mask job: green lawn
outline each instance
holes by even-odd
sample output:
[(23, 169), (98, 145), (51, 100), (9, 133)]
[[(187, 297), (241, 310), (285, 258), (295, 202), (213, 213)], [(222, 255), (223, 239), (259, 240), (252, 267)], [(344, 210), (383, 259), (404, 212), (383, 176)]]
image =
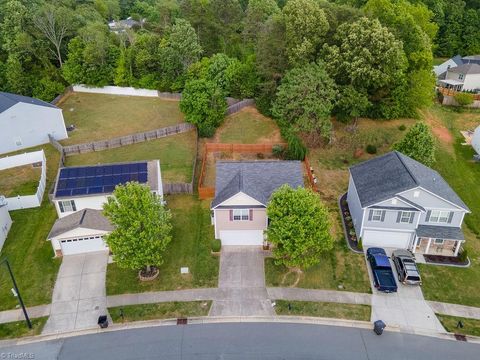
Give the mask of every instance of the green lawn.
[[(160, 268), (160, 274), (158, 278), (149, 282), (139, 282), (136, 271), (120, 269), (114, 264), (108, 265), (107, 278), (107, 295), (150, 291), (171, 290), (204, 287), (216, 287), (218, 280), (218, 271), (219, 263), (218, 258), (211, 255), (210, 248), (213, 237), (213, 227), (210, 223), (209, 203), (205, 201), (201, 202), (195, 196), (189, 195), (166, 196), (167, 206), (172, 210), (173, 220), (173, 239), (165, 252), (165, 262)], [(185, 275), (180, 274), (180, 267), (189, 267), (190, 273)]]
[[(480, 320), (451, 316), (436, 314), (439, 319), (444, 327), (448, 332), (467, 335), (480, 336)], [(463, 322), (464, 327), (462, 328), (456, 327), (459, 321)]]
[(434, 58), (433, 60), (433, 64), (434, 66), (439, 65), (440, 65), (445, 62), (445, 61), (449, 59), (447, 58), (440, 57), (438, 58)]
[(286, 287), (293, 286), (299, 276), (299, 280), (296, 286), (302, 288), (340, 290), (367, 293), (371, 292), (365, 261), (362, 255), (355, 254), (347, 249), (343, 239), (338, 241), (334, 250), (322, 256), (319, 264), (310, 268), (299, 275), (294, 272), (289, 272), (285, 266), (276, 266), (272, 258), (265, 259), (266, 282), (267, 286), (274, 287)]
[[(109, 313), (111, 316), (114, 323), (159, 319), (166, 319), (186, 317), (194, 317), (207, 316), (211, 305), (211, 301), (193, 301), (191, 302), (170, 302), (151, 304), (147, 304), (108, 308)], [(121, 310), (123, 310), (124, 318), (121, 317)]]
[(32, 336), (39, 335), (43, 329), (48, 317), (42, 317), (35, 319), (31, 319), (32, 329), (29, 329), (25, 321), (21, 321), (8, 323), (0, 324), (0, 339), (10, 339), (28, 336)]
[(132, 161), (160, 159), (161, 164), (162, 180), (165, 182), (190, 182), (192, 177), (194, 159), (196, 155), (196, 134), (194, 130), (189, 132), (173, 135), (168, 137), (135, 144), (113, 149), (68, 156), (67, 159), (67, 166), (92, 165), (104, 163), (125, 162)]
[[(46, 193), (41, 207), (10, 212), (13, 223), (6, 241), (0, 254), (0, 258), (7, 257), (11, 265), (23, 298), (27, 306), (46, 304), (50, 303), (55, 279), (61, 260), (53, 258), (54, 254), (50, 242), (46, 238), (57, 216), (54, 206), (49, 201)], [(5, 266), (0, 266), (0, 310), (14, 309), (18, 302), (12, 295), (11, 291), (12, 285)], [(43, 147), (46, 153), (47, 163), (47, 189), (49, 189), (57, 173), (59, 154), (50, 144)], [(42, 147), (27, 149), (28, 151), (37, 150)]]
[(73, 93), (61, 104), (66, 126), (74, 124), (76, 129), (69, 133), (69, 138), (62, 141), (62, 144), (75, 144), (107, 139), (164, 127), (183, 122), (184, 118), (177, 101), (170, 101), (157, 98), (80, 93)]
[[(366, 305), (348, 304), (302, 301), (298, 301), (276, 300), (275, 312), (279, 315), (302, 316), (322, 317), (355, 320), (366, 321), (370, 321), (371, 306)], [(289, 311), (288, 307), (289, 303), (291, 307)]]
[(423, 281), (423, 291), (426, 298), (432, 300), (480, 307), (480, 294), (477, 289), (480, 281), (480, 165), (472, 161), (474, 150), (469, 146), (460, 145), (464, 141), (458, 130), (465, 130), (480, 124), (480, 112), (459, 113), (447, 108), (435, 107), (430, 110), (450, 131), (454, 138), (454, 145), (440, 142), (437, 147), (436, 162), (434, 167), (444, 178), (470, 208), (471, 214), (466, 215), (463, 228), (466, 238), (465, 247), (472, 263), (468, 269), (428, 265), (420, 265)]
[(282, 142), (278, 127), (272, 119), (264, 116), (258, 112), (254, 107), (247, 107), (236, 113), (227, 117), (222, 125), (217, 131), (215, 137), (219, 142), (226, 143), (241, 143), (245, 144), (269, 142)]
[(20, 166), (0, 171), (0, 193), (6, 197), (29, 195), (32, 195), (36, 193), (39, 183), (41, 175), (41, 167), (34, 167), (30, 164), (28, 165)]

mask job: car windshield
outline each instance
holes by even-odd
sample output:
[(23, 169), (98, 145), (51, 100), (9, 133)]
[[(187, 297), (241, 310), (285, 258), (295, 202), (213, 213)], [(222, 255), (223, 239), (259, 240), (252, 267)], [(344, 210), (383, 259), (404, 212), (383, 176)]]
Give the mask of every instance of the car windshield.
[(408, 275), (407, 280), (414, 281), (420, 281), (420, 277), (418, 276), (409, 276)]

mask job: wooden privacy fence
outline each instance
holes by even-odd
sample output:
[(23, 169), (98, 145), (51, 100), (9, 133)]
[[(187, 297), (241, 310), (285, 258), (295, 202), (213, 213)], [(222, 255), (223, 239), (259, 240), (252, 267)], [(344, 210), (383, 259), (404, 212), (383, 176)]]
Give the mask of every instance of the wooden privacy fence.
[(238, 144), (212, 143), (206, 143), (203, 154), (202, 164), (200, 172), (200, 176), (198, 184), (198, 193), (200, 199), (207, 199), (211, 198), (215, 196), (215, 187), (210, 187), (204, 186), (203, 182), (205, 177), (206, 167), (206, 163), (209, 152), (227, 152), (250, 153), (269, 153), (273, 152), (274, 146), (279, 146), (286, 147), (286, 143), (275, 143), (253, 144)]
[(191, 183), (163, 183), (163, 192), (165, 195), (186, 193), (191, 194), (193, 193), (193, 182), (189, 182)]
[(305, 168), (311, 187), (313, 191), (318, 192), (317, 181), (315, 176), (314, 175), (313, 169), (310, 164), (307, 157), (305, 157), (304, 162)]
[(175, 125), (150, 131), (128, 135), (111, 139), (74, 145), (64, 146), (63, 150), (66, 156), (77, 154), (99, 151), (115, 148), (156, 139), (165, 137), (176, 134), (194, 130), (195, 126), (193, 124), (185, 123)]
[(235, 113), (246, 107), (255, 105), (255, 101), (252, 99), (245, 99), (227, 107), (227, 112), (226, 110), (227, 115), (230, 115)]
[[(459, 93), (461, 93), (463, 92), (456, 91), (452, 89), (449, 89), (441, 87), (439, 87), (438, 90), (441, 93), (446, 96), (454, 96)], [(479, 101), (480, 101), (480, 94), (476, 94), (468, 93), (472, 95), (474, 100)]]

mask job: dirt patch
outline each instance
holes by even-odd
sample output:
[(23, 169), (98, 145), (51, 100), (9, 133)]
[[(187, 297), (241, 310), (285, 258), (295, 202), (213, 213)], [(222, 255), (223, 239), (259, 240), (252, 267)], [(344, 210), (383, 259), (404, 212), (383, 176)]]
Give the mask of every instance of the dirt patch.
[(296, 288), (301, 279), (301, 277), (303, 274), (302, 270), (297, 268), (291, 268), (282, 276), (281, 285), (284, 286), (285, 286), (287, 282), (287, 277), (288, 279), (289, 275), (293, 274), (295, 275), (295, 279), (292, 284), (288, 285), (288, 287), (294, 288), (295, 286)]
[(442, 124), (441, 120), (437, 118), (434, 114), (427, 110), (422, 112), (426, 123), (430, 125), (433, 133), (442, 143), (450, 145), (454, 143), (454, 139), (452, 135), (448, 129)]

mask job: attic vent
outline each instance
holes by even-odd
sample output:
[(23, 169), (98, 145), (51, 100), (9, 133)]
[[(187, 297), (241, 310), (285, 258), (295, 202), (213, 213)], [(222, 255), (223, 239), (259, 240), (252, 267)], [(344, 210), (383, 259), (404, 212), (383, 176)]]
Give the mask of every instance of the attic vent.
[(420, 196), (420, 192), (418, 191), (414, 191), (413, 197), (416, 198), (418, 198)]
[(397, 204), (397, 199), (392, 199), (392, 204), (395, 205)]

